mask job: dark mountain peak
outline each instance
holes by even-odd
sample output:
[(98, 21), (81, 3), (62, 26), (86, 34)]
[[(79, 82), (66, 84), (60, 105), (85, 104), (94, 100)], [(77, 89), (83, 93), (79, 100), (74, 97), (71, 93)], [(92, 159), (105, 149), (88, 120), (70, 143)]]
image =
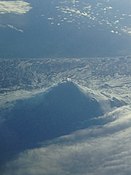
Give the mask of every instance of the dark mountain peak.
[[(82, 99), (81, 98), (89, 99), (91, 97), (86, 96), (80, 89), (76, 84), (70, 81), (66, 81), (66, 82), (59, 83), (59, 84), (51, 89), (45, 96), (47, 98), (51, 98), (53, 102), (54, 98), (56, 101), (60, 101), (66, 103), (67, 103), (67, 105), (71, 102), (78, 102)], [(69, 103), (68, 101), (69, 99)], [(80, 109), (80, 106), (79, 107)]]
[[(58, 93), (63, 93), (63, 91), (68, 92), (69, 91), (70, 93), (70, 90), (75, 91), (80, 91), (80, 90), (77, 84), (76, 85), (73, 81), (69, 81), (67, 80), (59, 83), (50, 90), (49, 92), (54, 92), (55, 90), (55, 93), (58, 91), (60, 92)], [(59, 91), (60, 90), (61, 88), (61, 91)]]

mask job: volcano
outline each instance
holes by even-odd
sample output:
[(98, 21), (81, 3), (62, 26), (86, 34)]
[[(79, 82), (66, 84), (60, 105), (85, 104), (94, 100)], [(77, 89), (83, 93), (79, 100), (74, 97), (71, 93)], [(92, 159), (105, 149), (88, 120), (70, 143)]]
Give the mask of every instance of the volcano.
[(38, 95), (29, 99), (17, 101), (14, 107), (10, 112), (5, 115), (6, 121), (2, 125), (0, 129), (0, 148), (1, 160), (13, 154), (18, 153), (27, 149), (38, 147), (39, 143), (59, 137), (68, 134), (77, 130), (89, 127), (95, 124), (91, 122), (93, 118), (99, 116), (103, 114), (101, 107), (98, 102), (94, 99), (83, 93), (78, 86), (71, 82), (64, 82), (50, 89), (47, 93)]

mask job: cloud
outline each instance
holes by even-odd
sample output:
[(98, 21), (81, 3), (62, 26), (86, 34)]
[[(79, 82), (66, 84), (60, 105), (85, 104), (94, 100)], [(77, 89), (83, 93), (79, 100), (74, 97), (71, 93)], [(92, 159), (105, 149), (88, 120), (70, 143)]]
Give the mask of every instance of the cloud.
[[(58, 7), (57, 5), (57, 10), (61, 12), (62, 13), (61, 18), (59, 14), (59, 21), (56, 22), (59, 22), (62, 26), (63, 22), (76, 24), (78, 28), (80, 28), (85, 25), (87, 25), (87, 28), (97, 27), (101, 28), (102, 27), (107, 29), (112, 33), (116, 35), (120, 35), (125, 33), (129, 35), (131, 34), (131, 31), (129, 30), (123, 29), (126, 27), (130, 28), (130, 10), (129, 8), (130, 4), (130, 0), (121, 1), (121, 3), (117, 0), (114, 3), (114, 0), (108, 0), (104, 1), (100, 0), (98, 2), (94, 3), (91, 1), (87, 1), (86, 3), (83, 1), (78, 0), (76, 1), (65, 1), (62, 3), (60, 2)], [(50, 21), (51, 23), (52, 25), (52, 21)]]
[[(131, 170), (130, 163), (131, 165), (131, 149), (130, 151), (131, 143), (131, 127), (124, 127), (126, 122), (129, 121), (129, 114), (131, 114), (130, 110), (121, 108), (122, 109), (114, 113), (119, 115), (118, 120), (121, 118), (125, 118), (125, 122), (118, 122), (106, 125), (104, 127), (100, 128), (87, 129), (79, 131), (67, 136), (65, 136), (53, 141), (46, 145), (40, 148), (35, 149), (26, 151), (23, 153), (21, 153), (17, 159), (8, 163), (5, 168), (5, 171), (0, 174), (5, 175), (11, 175), (9, 174), (18, 175), (25, 175), (23, 174), (33, 175), (37, 174), (38, 175), (42, 174), (45, 175), (55, 175), (53, 174), (62, 175), (60, 174), (67, 175), (109, 175), (113, 174), (118, 175), (126, 175), (130, 174)], [(115, 127), (120, 127), (121, 129), (117, 131), (112, 132)], [(123, 127), (122, 127), (122, 123), (123, 123)]]
[(8, 27), (19, 32), (23, 33), (23, 30), (16, 27), (12, 25), (8, 24), (7, 27)]
[(123, 32), (129, 35), (131, 35), (131, 28), (128, 28), (127, 26), (121, 30), (123, 31)]
[(24, 14), (28, 12), (31, 8), (30, 4), (29, 3), (22, 0), (16, 0), (18, 1), (13, 0), (11, 1), (0, 1), (0, 14), (7, 14), (11, 13), (16, 14)]

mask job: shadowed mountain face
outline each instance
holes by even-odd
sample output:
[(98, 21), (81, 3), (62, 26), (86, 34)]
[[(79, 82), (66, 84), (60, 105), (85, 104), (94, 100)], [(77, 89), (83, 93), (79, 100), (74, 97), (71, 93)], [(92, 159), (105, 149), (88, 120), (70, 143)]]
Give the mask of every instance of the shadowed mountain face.
[(103, 113), (99, 104), (95, 99), (92, 99), (81, 92), (79, 88), (70, 82), (60, 84), (53, 88), (46, 94), (41, 94), (27, 100), (18, 101), (14, 107), (9, 113), (5, 114), (5, 116), (7, 119), (0, 128), (0, 153), (1, 157), (0, 158), (0, 162), (7, 159), (13, 155), (22, 151), (26, 149), (37, 147), (40, 142), (56, 138), (63, 135), (68, 134), (78, 129), (89, 127), (96, 124), (91, 119), (98, 116), (102, 115)]

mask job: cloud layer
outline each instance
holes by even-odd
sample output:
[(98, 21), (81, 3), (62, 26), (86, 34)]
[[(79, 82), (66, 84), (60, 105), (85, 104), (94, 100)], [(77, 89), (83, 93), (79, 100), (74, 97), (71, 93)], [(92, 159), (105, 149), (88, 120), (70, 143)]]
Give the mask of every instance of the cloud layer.
[(29, 3), (22, 0), (15, 1), (11, 0), (13, 1), (0, 1), (0, 14), (7, 14), (11, 13), (16, 14), (24, 14), (28, 12), (31, 8), (31, 7)]
[[(130, 66), (131, 62), (130, 57), (126, 57), (126, 59), (122, 58), (91, 59), (90, 61), (87, 59), (77, 59), (69, 60), (67, 59), (62, 61), (58, 59), (57, 62), (61, 67), (60, 72), (55, 61), (51, 60), (45, 61), (49, 64), (41, 60), (37, 60), (37, 64), (44, 65), (44, 67), (39, 67), (43, 72), (40, 73), (42, 79), (49, 83), (43, 85), (43, 89), (36, 89), (28, 91), (20, 90), (7, 93), (1, 95), (1, 105), (8, 105), (7, 100), (13, 104), (16, 100), (30, 97), (43, 91), (44, 93), (47, 87), (47, 90), (58, 83), (64, 80), (69, 81), (74, 81), (79, 87), (82, 92), (91, 94), (90, 95), (104, 106), (106, 112), (104, 116), (99, 116), (106, 119), (110, 122), (100, 127), (95, 127), (81, 130), (66, 136), (52, 140), (48, 143), (45, 144), (41, 143), (40, 147), (31, 150), (27, 150), (18, 155), (16, 159), (7, 163), (3, 172), (0, 170), (1, 175), (26, 175), (24, 174), (33, 175), (81, 175), (109, 175), (113, 174), (118, 175), (130, 175), (131, 169), (130, 165), (131, 163), (131, 149), (130, 151), (131, 143), (131, 97), (130, 93), (131, 89), (131, 79)], [(27, 73), (27, 67), (32, 70), (33, 61), (22, 61), (18, 63), (18, 69), (11, 69), (18, 73), (18, 72), (25, 69)], [(45, 66), (47, 69), (48, 65), (52, 65), (51, 71), (47, 74), (54, 77), (51, 79), (45, 79), (46, 72), (45, 72)], [(30, 77), (37, 83), (37, 76), (35, 73), (35, 78)], [(112, 110), (108, 109), (108, 105), (112, 105)], [(68, 64), (67, 69), (63, 66)], [(108, 104), (109, 100), (113, 103)], [(8, 74), (9, 81), (11, 79)], [(71, 60), (72, 64), (69, 64)], [(78, 66), (82, 64), (82, 67)]]
[[(31, 175), (55, 175), (53, 174), (62, 175), (60, 174), (67, 175), (109, 175), (113, 174), (118, 175), (126, 175), (130, 174), (131, 170), (130, 163), (131, 165), (131, 153), (130, 149), (131, 143), (131, 128), (125, 127), (127, 128), (123, 129), (126, 125), (126, 118), (131, 119), (130, 114), (130, 110), (126, 108), (124, 109), (122, 108), (118, 113), (120, 117), (118, 121), (125, 116), (125, 120), (122, 125), (119, 125), (119, 121), (116, 125), (113, 124), (107, 125), (102, 128), (97, 128), (82, 130), (71, 135), (66, 136), (58, 139), (57, 142), (52, 141), (49, 145), (36, 149), (27, 151), (21, 154), (17, 159), (6, 165), (6, 170), (1, 175), (11, 175), (9, 174), (18, 175), (22, 175), (26, 174)], [(113, 132), (114, 128), (119, 128), (119, 131), (114, 131)], [(113, 115), (117, 115), (117, 112), (113, 114)]]

